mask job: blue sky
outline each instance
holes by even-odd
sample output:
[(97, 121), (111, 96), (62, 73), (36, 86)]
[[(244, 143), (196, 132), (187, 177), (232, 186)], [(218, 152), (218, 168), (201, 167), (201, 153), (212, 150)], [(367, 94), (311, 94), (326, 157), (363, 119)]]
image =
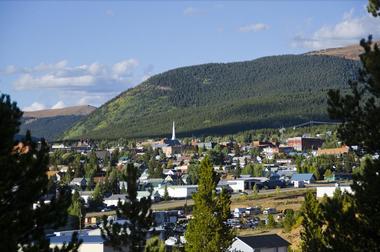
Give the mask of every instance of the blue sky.
[(125, 90), (138, 84), (150, 76), (177, 67), (213, 62), (227, 62), (249, 60), (264, 56), (283, 54), (295, 54), (318, 49), (358, 43), (359, 39), (373, 33), (376, 39), (380, 37), (380, 20), (369, 17), (365, 10), (366, 1), (284, 1), (194, 1), (114, 1), (80, 2), (61, 1), (39, 1), (22, 2), (0, 1), (0, 92), (7, 93), (25, 110), (31, 110), (85, 104), (98, 106)]

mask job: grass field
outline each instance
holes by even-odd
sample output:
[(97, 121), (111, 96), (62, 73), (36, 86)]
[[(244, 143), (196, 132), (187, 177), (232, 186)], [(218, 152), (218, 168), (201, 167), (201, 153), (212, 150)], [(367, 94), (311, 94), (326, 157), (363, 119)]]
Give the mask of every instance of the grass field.
[[(304, 196), (307, 190), (314, 190), (316, 189), (296, 188), (298, 189), (290, 188), (285, 189), (281, 189), (278, 193), (274, 190), (260, 191), (256, 198), (253, 194), (243, 195), (235, 194), (231, 196), (231, 210), (237, 207), (245, 207), (260, 206), (264, 208), (267, 207), (274, 207), (281, 211), (287, 208), (291, 208), (295, 210), (298, 210), (302, 204)], [(191, 198), (186, 200), (172, 200), (159, 202), (152, 205), (152, 209), (157, 211), (159, 210), (163, 210), (182, 209), (186, 203), (190, 207), (195, 203)]]
[[(292, 209), (295, 211), (299, 211), (304, 201), (304, 196), (308, 190), (315, 190), (315, 188), (286, 188), (279, 191), (273, 190), (261, 190), (256, 197), (252, 194), (244, 195), (234, 194), (231, 198), (231, 211), (238, 207), (246, 207), (261, 206), (263, 209), (267, 207), (274, 207), (280, 212), (286, 209)], [(300, 229), (301, 231), (300, 223), (295, 223), (295, 227), (288, 233), (284, 232), (282, 228), (274, 228), (270, 229), (264, 226), (259, 228), (251, 229), (241, 229), (237, 230), (237, 235), (242, 236), (249, 235), (272, 234), (274, 233), (279, 235), (291, 243), (290, 247), (291, 251), (300, 251)], [(174, 200), (156, 203), (152, 205), (153, 210), (183, 209), (185, 202), (190, 209), (193, 205), (194, 201), (190, 199), (186, 200)], [(262, 220), (264, 216), (261, 214), (257, 216)]]

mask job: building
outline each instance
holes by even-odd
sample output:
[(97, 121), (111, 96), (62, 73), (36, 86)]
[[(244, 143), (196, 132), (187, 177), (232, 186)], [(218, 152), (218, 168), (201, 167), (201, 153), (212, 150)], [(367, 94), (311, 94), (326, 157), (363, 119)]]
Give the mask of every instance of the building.
[(317, 156), (324, 155), (330, 155), (339, 156), (345, 154), (347, 154), (349, 151), (349, 147), (347, 146), (341, 146), (343, 147), (335, 148), (321, 149), (319, 148), (317, 152)]
[(193, 146), (197, 146), (198, 148), (199, 149), (204, 150), (202, 149), (209, 150), (213, 149), (216, 145), (216, 143), (210, 142), (204, 142), (196, 143), (198, 142), (193, 142), (192, 144)]
[(108, 206), (107, 207), (113, 206), (117, 206), (119, 201), (122, 203), (124, 203), (126, 199), (126, 194), (114, 194), (110, 196), (109, 197), (104, 199), (104, 204)]
[(282, 252), (286, 252), (290, 243), (278, 235), (276, 234), (271, 234), (267, 235), (247, 236), (237, 236), (229, 249), (230, 252)]
[(313, 173), (296, 173), (292, 175), (291, 182), (294, 183), (296, 181), (302, 181), (306, 184), (314, 183), (316, 179)]
[(317, 192), (316, 196), (317, 198), (321, 198), (325, 196), (329, 197), (333, 197), (335, 191), (338, 189), (342, 192), (352, 193), (353, 192), (351, 188), (351, 186), (341, 186), (338, 184), (336, 184), (332, 186), (318, 186), (317, 188)]
[[(167, 190), (170, 198), (177, 199), (183, 199), (191, 197), (196, 191), (197, 193), (198, 185), (178, 185), (176, 186), (167, 186)], [(161, 197), (164, 197), (165, 191), (165, 187), (161, 187), (158, 191)]]
[(152, 213), (154, 221), (154, 224), (157, 226), (163, 225), (167, 223), (176, 223), (178, 219), (178, 211), (176, 210), (173, 210), (169, 211), (156, 211)]
[[(115, 249), (111, 246), (106, 244), (105, 240), (104, 240), (100, 234), (92, 234), (89, 232), (80, 232), (79, 236), (78, 238), (83, 241), (82, 242), (78, 250), (78, 252), (112, 252), (121, 251), (116, 249)], [(64, 244), (68, 244), (71, 240), (73, 231), (66, 234), (59, 234), (55, 236), (49, 237), (50, 241), (50, 248), (53, 249), (56, 247), (61, 248)]]
[(253, 141), (253, 147), (257, 148), (261, 150), (268, 147), (272, 148), (277, 146), (277, 144), (273, 142), (263, 141)]
[(71, 186), (75, 186), (83, 188), (86, 187), (87, 183), (87, 180), (84, 178), (75, 178), (68, 184)]
[(91, 199), (93, 192), (94, 191), (78, 191), (78, 192), (80, 196), (84, 201), (87, 205), (90, 197)]
[(137, 195), (136, 198), (139, 202), (142, 198), (146, 197), (144, 198), (149, 198), (150, 195), (151, 199), (153, 202), (160, 201), (161, 197), (159, 193), (157, 192), (159, 191), (153, 191), (152, 193), (148, 191), (137, 191)]
[(232, 180), (221, 180), (218, 185), (219, 186), (228, 185), (228, 187), (232, 189), (235, 192), (243, 192), (247, 190), (252, 190), (255, 184), (256, 184), (258, 188), (262, 188), (264, 184), (268, 179), (267, 178), (255, 177), (242, 177)]
[(112, 217), (112, 219), (113, 219), (117, 218), (116, 211), (106, 211), (104, 212), (94, 212), (86, 213), (84, 220), (85, 227), (86, 226), (90, 226), (95, 225), (101, 223), (103, 216)]
[(181, 154), (183, 150), (183, 146), (181, 145), (176, 145), (172, 146), (163, 146), (162, 149), (163, 153), (167, 156), (165, 157), (170, 157), (176, 154)]
[(289, 147), (293, 147), (296, 151), (305, 151), (316, 150), (321, 147), (323, 143), (323, 139), (318, 138), (306, 137), (292, 137), (294, 138), (290, 138), (287, 140), (287, 144)]

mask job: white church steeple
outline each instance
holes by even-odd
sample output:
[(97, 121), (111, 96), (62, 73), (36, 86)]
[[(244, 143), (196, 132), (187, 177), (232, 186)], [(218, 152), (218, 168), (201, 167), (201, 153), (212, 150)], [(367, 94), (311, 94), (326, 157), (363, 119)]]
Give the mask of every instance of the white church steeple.
[(172, 134), (172, 136), (171, 140), (175, 140), (176, 139), (175, 132), (175, 122), (173, 121)]

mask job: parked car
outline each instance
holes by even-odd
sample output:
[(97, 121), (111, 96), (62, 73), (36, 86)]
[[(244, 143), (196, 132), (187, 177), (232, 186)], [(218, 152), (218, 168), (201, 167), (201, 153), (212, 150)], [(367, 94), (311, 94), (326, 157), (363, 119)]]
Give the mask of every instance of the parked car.
[(276, 214), (277, 212), (276, 208), (265, 208), (263, 212), (263, 214), (267, 215), (270, 214)]
[(260, 214), (261, 212), (261, 208), (257, 206), (255, 207), (247, 207), (245, 213), (245, 214), (249, 216), (252, 215)]

